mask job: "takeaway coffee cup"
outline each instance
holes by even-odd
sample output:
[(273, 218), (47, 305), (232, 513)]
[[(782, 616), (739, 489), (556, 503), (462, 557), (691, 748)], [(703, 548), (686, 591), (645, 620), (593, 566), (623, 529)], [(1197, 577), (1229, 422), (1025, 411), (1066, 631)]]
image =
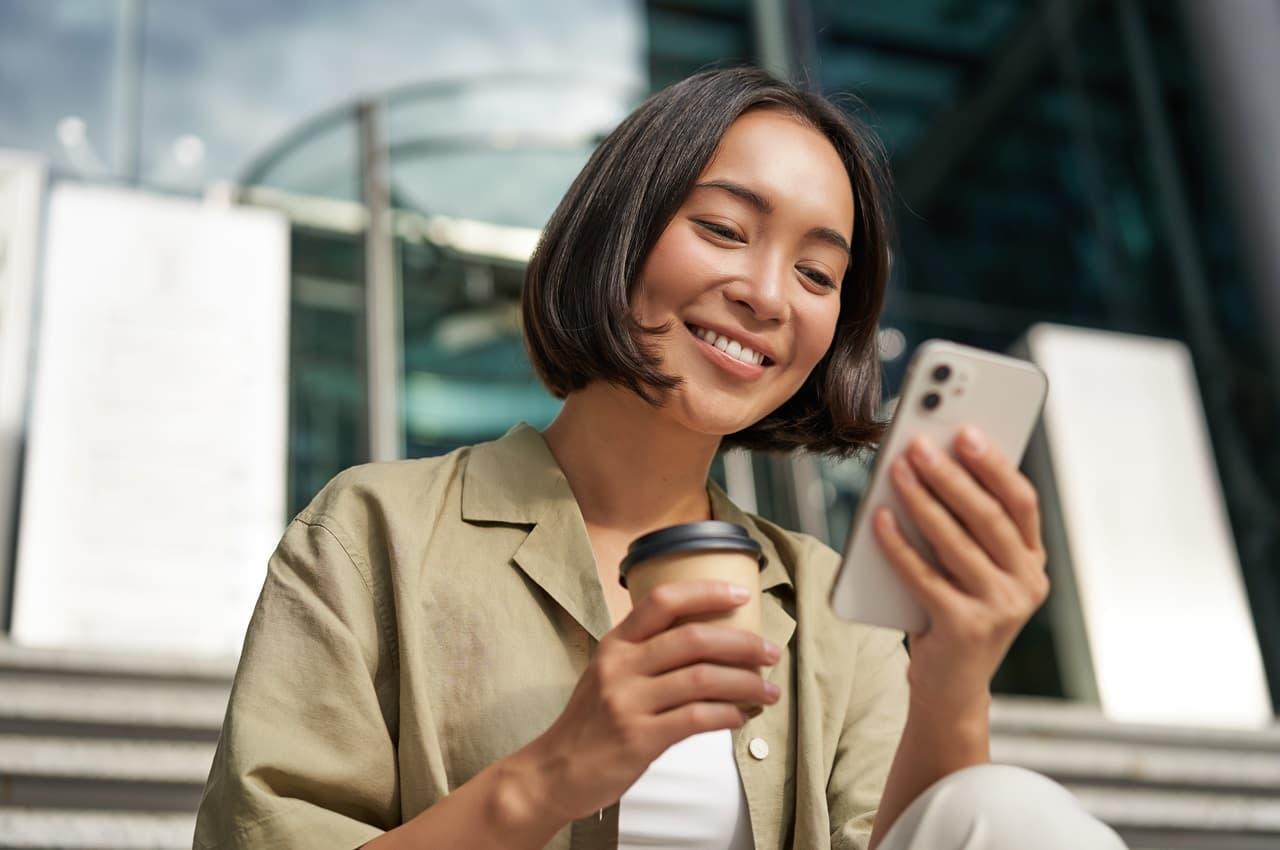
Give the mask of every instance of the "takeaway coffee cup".
[[(672, 627), (691, 621), (705, 621), (742, 629), (761, 634), (760, 575), (766, 560), (759, 545), (742, 526), (729, 522), (712, 520), (674, 525), (645, 534), (632, 541), (620, 565), (620, 584), (629, 590), (633, 606), (655, 587), (668, 582), (709, 579), (726, 581), (746, 587), (753, 595), (749, 601), (729, 611), (687, 616), (677, 621)], [(750, 717), (762, 712), (762, 705), (740, 703), (739, 707)]]

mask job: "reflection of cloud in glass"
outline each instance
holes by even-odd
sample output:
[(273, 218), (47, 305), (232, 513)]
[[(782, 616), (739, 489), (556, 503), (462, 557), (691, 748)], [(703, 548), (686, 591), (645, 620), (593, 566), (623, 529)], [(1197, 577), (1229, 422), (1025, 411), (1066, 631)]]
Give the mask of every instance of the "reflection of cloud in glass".
[[(635, 0), (558, 0), (533, 4), (511, 0), (469, 0), (465, 3), (352, 0), (322, 0), (301, 6), (245, 0), (222, 0), (216, 3), (147, 3), (142, 113), (142, 174), (178, 178), (185, 172), (172, 161), (175, 141), (189, 134), (204, 141), (203, 177), (233, 178), (250, 158), (307, 117), (354, 97), (425, 79), (510, 71), (557, 71), (642, 84), (644, 37)], [(0, 144), (54, 151), (57, 119), (72, 113), (85, 117), (90, 137), (101, 147), (108, 144), (113, 6), (63, 2), (0, 4)], [(557, 121), (573, 120), (575, 111), (599, 112), (599, 105), (556, 112)], [(504, 119), (519, 122), (519, 109), (509, 101), (502, 105)], [(526, 116), (546, 119), (546, 112), (529, 103)], [(493, 115), (493, 105), (472, 108)]]
[(0, 3), (0, 145), (56, 154), (56, 162), (66, 164), (56, 137), (56, 126), (63, 117), (75, 116), (83, 120), (87, 137), (103, 156), (109, 155), (109, 91), (113, 4), (21, 1)]

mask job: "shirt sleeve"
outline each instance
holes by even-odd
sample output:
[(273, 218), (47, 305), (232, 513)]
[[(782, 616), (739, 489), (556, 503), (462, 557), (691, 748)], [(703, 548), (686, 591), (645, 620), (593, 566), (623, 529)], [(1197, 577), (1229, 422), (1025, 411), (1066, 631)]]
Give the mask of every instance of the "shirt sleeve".
[(265, 581), (249, 623), (216, 751), (197, 815), (193, 846), (195, 850), (246, 848), (357, 848), (400, 822), (395, 735), (395, 674), (385, 618), (379, 618), (367, 562), (357, 554), (340, 528), (325, 519), (303, 515), (291, 522), (269, 562)]
[(868, 627), (869, 633), (859, 646), (844, 725), (838, 741), (827, 791), (832, 828), (831, 850), (867, 850), (873, 823), (891, 764), (905, 725), (909, 694), (907, 675), (908, 655), (902, 641), (903, 631), (878, 627)]

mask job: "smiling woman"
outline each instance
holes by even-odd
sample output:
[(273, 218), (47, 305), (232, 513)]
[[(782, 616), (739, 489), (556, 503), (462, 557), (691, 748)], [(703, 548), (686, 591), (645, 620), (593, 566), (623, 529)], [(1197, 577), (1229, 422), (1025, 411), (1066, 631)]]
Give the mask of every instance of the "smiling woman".
[[(776, 109), (756, 108), (732, 122), (704, 172), (653, 247), (643, 267), (633, 309), (642, 325), (653, 326), (674, 317), (704, 333), (693, 345), (699, 353), (685, 362), (688, 347), (667, 342), (662, 348), (662, 368), (699, 385), (678, 390), (686, 424), (730, 435), (753, 425), (791, 398), (830, 349), (840, 316), (842, 280), (850, 264), (849, 241), (855, 228), (852, 186), (845, 167), (824, 135), (790, 114)], [(742, 361), (742, 350), (768, 355), (770, 367)], [(738, 379), (760, 379), (767, 378), (746, 389)]]
[[(501, 438), (432, 458), (356, 467), (334, 478), (290, 526), (274, 557), (249, 629), (197, 825), (196, 847), (410, 847), (749, 850), (790, 846), (814, 850), (939, 850), (963, 840), (966, 849), (1122, 847), (1059, 786), (1025, 771), (990, 769), (984, 697), (1000, 642), (972, 623), (921, 643), (920, 670), (910, 681), (902, 632), (836, 618), (826, 599), (840, 556), (820, 541), (744, 512), (708, 476), (713, 457), (724, 446), (849, 454), (878, 442), (880, 375), (875, 339), (889, 265), (883, 165), (874, 143), (830, 103), (753, 68), (703, 72), (648, 99), (601, 143), (551, 218), (528, 269), (521, 299), (527, 346), (539, 377), (565, 404), (544, 433), (520, 422)], [(618, 577), (629, 542), (658, 528), (707, 520), (734, 522), (759, 545), (763, 568), (750, 589), (715, 581), (670, 581), (632, 601)], [(1026, 595), (975, 609), (1007, 631), (1030, 611)], [(761, 633), (705, 621), (749, 600), (759, 603)], [(1026, 492), (989, 451), (984, 462), (1008, 492)], [(1009, 548), (1028, 577), (1043, 563), (1029, 546)], [(1015, 787), (1030, 794), (1025, 812), (1008, 804)], [(1035, 504), (1022, 498), (1018, 512), (1030, 521)], [(1028, 842), (1023, 829), (1048, 823)]]
[[(800, 448), (845, 458), (879, 442), (884, 426), (875, 419), (882, 384), (875, 342), (888, 272), (890, 231), (884, 158), (875, 137), (826, 100), (777, 82), (753, 68), (699, 74), (652, 96), (598, 147), (549, 222), (526, 276), (523, 310), (530, 358), (547, 387), (561, 399), (595, 381), (620, 384), (654, 404), (671, 401), (668, 393), (701, 373), (689, 373), (678, 352), (709, 354), (692, 340), (671, 335), (681, 324), (710, 330), (770, 358), (774, 368), (741, 372), (743, 378), (768, 377), (768, 384), (751, 387), (752, 403), (721, 408), (732, 386), (701, 388), (686, 425), (717, 409), (722, 446), (778, 451)], [(727, 358), (701, 359), (692, 362), (726, 363)]]

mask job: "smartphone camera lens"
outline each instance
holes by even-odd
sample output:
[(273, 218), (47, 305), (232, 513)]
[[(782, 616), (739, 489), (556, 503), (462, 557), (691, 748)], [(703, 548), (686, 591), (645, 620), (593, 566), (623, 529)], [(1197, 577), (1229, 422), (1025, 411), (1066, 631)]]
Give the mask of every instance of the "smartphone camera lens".
[(946, 381), (949, 377), (951, 373), (950, 367), (944, 364), (937, 366), (933, 372), (933, 376), (934, 380), (940, 383)]
[(924, 396), (922, 403), (925, 409), (932, 410), (940, 404), (941, 398), (938, 393), (930, 392)]

